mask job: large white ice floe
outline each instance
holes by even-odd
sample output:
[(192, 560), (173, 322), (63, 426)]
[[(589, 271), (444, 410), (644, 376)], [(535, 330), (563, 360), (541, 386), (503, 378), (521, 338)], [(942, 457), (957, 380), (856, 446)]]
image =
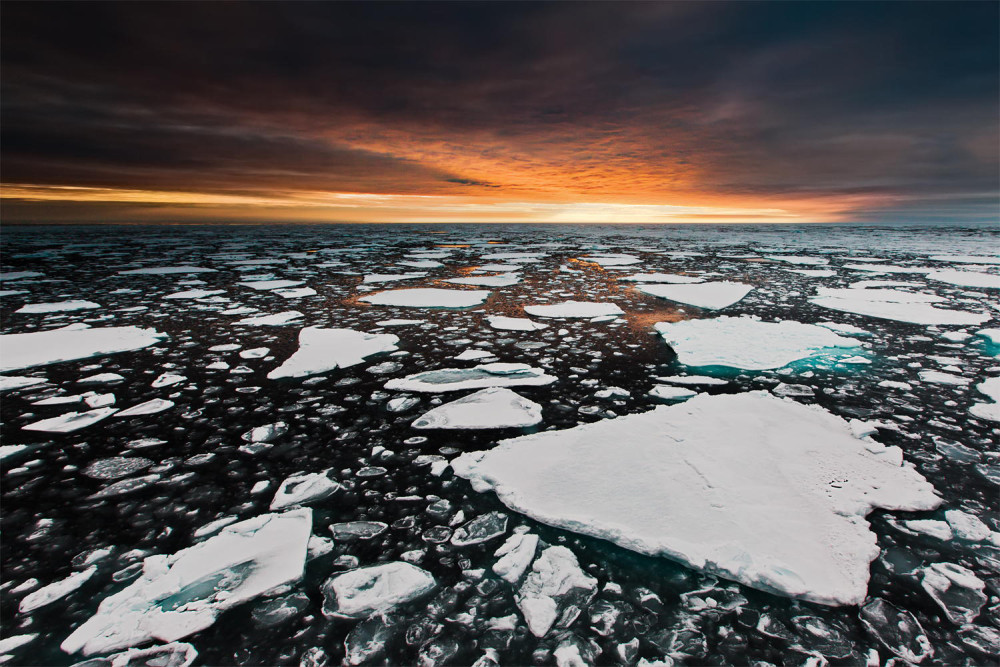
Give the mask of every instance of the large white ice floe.
[(299, 311), (291, 310), (270, 315), (254, 316), (247, 317), (237, 321), (236, 325), (255, 326), (278, 326), (291, 323), (303, 317), (303, 313)]
[(488, 290), (474, 290), (423, 288), (388, 290), (361, 297), (357, 300), (375, 305), (432, 308), (467, 308), (476, 306), (486, 301), (490, 294)]
[(549, 325), (542, 323), (533, 321), (527, 318), (517, 318), (499, 315), (492, 315), (487, 317), (487, 321), (492, 328), (500, 330), (534, 331), (545, 329)]
[(839, 348), (853, 348), (861, 345), (856, 339), (841, 336), (823, 327), (791, 321), (769, 323), (746, 317), (723, 317), (712, 319), (657, 323), (654, 328), (674, 350), (680, 363), (696, 367), (721, 366), (751, 370), (761, 370), (779, 368), (795, 361), (816, 355), (837, 352)]
[(935, 261), (967, 264), (975, 264), (1000, 265), (1000, 256), (974, 255), (935, 255), (928, 258)]
[(43, 314), (59, 312), (68, 312), (100, 308), (100, 304), (91, 301), (83, 300), (67, 300), (69, 301), (42, 303), (26, 304), (14, 313), (27, 314)]
[(574, 554), (568, 548), (561, 546), (550, 546), (540, 554), (517, 594), (515, 602), (525, 618), (530, 631), (537, 637), (544, 637), (553, 626), (568, 627), (596, 594), (597, 580), (582, 571)]
[(545, 374), (542, 370), (521, 363), (488, 363), (466, 369), (450, 368), (429, 371), (390, 380), (385, 385), (386, 389), (402, 391), (441, 392), (492, 387), (527, 386), (537, 386), (550, 384), (557, 379), (553, 376)]
[(156, 267), (150, 267), (123, 271), (119, 271), (117, 275), (160, 275), (189, 274), (211, 272), (216, 272), (217, 270), (210, 267), (186, 266)]
[(376, 284), (386, 282), (391, 282), (403, 280), (408, 280), (425, 277), (428, 274), (425, 272), (410, 272), (401, 274), (369, 274), (364, 276), (361, 284)]
[(116, 408), (103, 407), (83, 412), (71, 412), (55, 417), (41, 420), (24, 426), (22, 430), (58, 433), (66, 433), (75, 431), (103, 420), (118, 411)]
[(0, 392), (29, 387), (47, 382), (46, 378), (41, 378), (25, 376), (0, 376)]
[(456, 474), (469, 480), (478, 492), (494, 491), (504, 504), (541, 522), (610, 541), (643, 554), (668, 557), (756, 588), (827, 605), (856, 604), (865, 599), (871, 561), (880, 553), (865, 517), (872, 509), (929, 510), (941, 504), (932, 486), (906, 462), (898, 448), (855, 437), (846, 421), (824, 410), (757, 392), (732, 395), (697, 396), (684, 403), (560, 431), (550, 431), (502, 441), (491, 451), (465, 453), (451, 462)]
[(970, 407), (969, 412), (974, 416), (983, 419), (996, 422), (1000, 422), (1000, 377), (986, 378), (983, 382), (976, 385), (977, 390), (991, 399), (992, 403), (975, 403)]
[(484, 389), (459, 399), (444, 404), (432, 409), (414, 421), (411, 426), (418, 429), (483, 429), (533, 426), (542, 421), (542, 410), (540, 405), (506, 388), (494, 387)]
[(819, 288), (816, 296), (809, 299), (811, 303), (830, 309), (883, 319), (925, 325), (963, 325), (978, 324), (991, 320), (991, 314), (984, 312), (971, 312), (933, 307), (932, 303), (943, 301), (943, 297), (916, 292), (910, 292), (894, 289), (859, 289), (855, 288), (839, 289)]
[(675, 274), (661, 273), (639, 273), (617, 278), (622, 281), (649, 283), (691, 284), (704, 282), (704, 278), (700, 277)]
[(445, 280), (445, 282), (464, 285), (490, 287), (504, 287), (516, 284), (521, 281), (518, 273), (504, 273), (491, 276), (477, 276), (449, 279)]
[(365, 618), (375, 614), (387, 612), (400, 605), (416, 599), (432, 591), (436, 586), (436, 581), (430, 573), (409, 563), (396, 561), (357, 569), (332, 577), (321, 587), (324, 597), (323, 612), (326, 616), (345, 618)]
[(991, 274), (977, 271), (949, 270), (943, 270), (941, 271), (933, 271), (927, 274), (928, 279), (959, 286), (983, 288), (1000, 288), (1000, 275)]
[(93, 328), (78, 326), (47, 331), (0, 335), (0, 371), (14, 370), (122, 352), (138, 350), (152, 345), (167, 338), (166, 334), (160, 333), (153, 329), (134, 327), (109, 327)]
[(392, 334), (374, 334), (348, 329), (330, 329), (318, 327), (307, 327), (302, 329), (299, 335), (299, 349), (280, 366), (268, 374), (268, 378), (304, 377), (358, 364), (373, 355), (396, 350), (399, 338)]
[(617, 304), (601, 302), (589, 302), (567, 301), (562, 303), (549, 305), (533, 305), (524, 307), (525, 312), (532, 316), (551, 318), (589, 318), (613, 315), (620, 315), (624, 312)]
[(281, 514), (265, 514), (227, 526), (217, 535), (169, 556), (155, 555), (144, 559), (142, 575), (125, 589), (106, 598), (99, 604), (96, 614), (74, 631), (60, 646), (68, 653), (82, 652), (87, 655), (131, 647), (153, 640), (172, 642), (211, 626), (220, 613), (276, 588), (299, 580), (302, 576), (312, 524), (312, 512), (308, 509), (297, 509)]
[(723, 309), (740, 301), (752, 290), (753, 286), (738, 282), (724, 281), (695, 284), (640, 284), (635, 287), (640, 292), (661, 298), (706, 309)]

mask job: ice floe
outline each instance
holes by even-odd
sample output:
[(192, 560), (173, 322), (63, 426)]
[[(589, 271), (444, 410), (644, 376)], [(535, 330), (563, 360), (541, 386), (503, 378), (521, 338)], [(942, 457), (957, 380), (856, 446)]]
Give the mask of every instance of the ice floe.
[(636, 289), (643, 293), (661, 298), (702, 308), (715, 310), (725, 308), (738, 302), (754, 289), (752, 285), (726, 281), (684, 285), (644, 284), (637, 285)]
[(526, 364), (502, 363), (479, 364), (471, 369), (452, 368), (429, 371), (391, 380), (385, 384), (385, 389), (404, 391), (431, 392), (440, 392), (493, 387), (528, 386), (546, 385), (556, 381), (556, 378)]
[(534, 331), (545, 329), (549, 326), (543, 323), (535, 322), (527, 318), (518, 318), (496, 315), (487, 316), (487, 321), (491, 328), (501, 330)]
[(297, 509), (281, 514), (266, 514), (226, 526), (219, 534), (169, 556), (155, 555), (144, 559), (141, 577), (121, 591), (102, 600), (93, 616), (74, 631), (60, 646), (68, 653), (82, 652), (87, 655), (112, 651), (142, 644), (154, 639), (170, 643), (211, 626), (220, 613), (278, 587), (299, 580), (302, 576), (312, 524), (312, 512), (308, 509)]
[(299, 349), (280, 366), (269, 373), (267, 378), (274, 379), (293, 377), (304, 377), (362, 363), (365, 359), (377, 354), (396, 350), (399, 338), (392, 334), (374, 334), (348, 329), (329, 329), (318, 327), (306, 327), (299, 332)]
[(703, 282), (704, 278), (700, 277), (675, 274), (661, 273), (639, 273), (617, 278), (620, 281), (626, 281), (648, 283), (694, 284)]
[(254, 326), (278, 326), (291, 323), (302, 318), (303, 314), (298, 311), (292, 310), (270, 315), (246, 317), (236, 322), (237, 325)]
[(428, 274), (425, 272), (411, 272), (400, 274), (369, 274), (364, 276), (361, 284), (376, 284), (386, 282), (391, 282), (403, 280), (408, 280), (425, 277)]
[(327, 472), (303, 473), (290, 476), (283, 481), (276, 492), (270, 505), (272, 511), (323, 500), (339, 490), (340, 484), (330, 478)]
[(0, 392), (29, 387), (40, 384), (44, 384), (47, 380), (44, 378), (40, 378), (24, 376), (0, 376)]
[(825, 308), (883, 319), (926, 325), (959, 325), (980, 324), (991, 319), (991, 315), (984, 312), (971, 312), (938, 308), (930, 303), (944, 301), (940, 296), (892, 289), (829, 289), (819, 288), (817, 296), (809, 298), (810, 302)]
[(500, 387), (491, 387), (431, 409), (412, 423), (413, 428), (422, 429), (469, 429), (520, 428), (532, 426), (542, 421), (542, 410), (540, 405), (523, 397), (508, 389)]
[(516, 533), (509, 538), (505, 542), (493, 555), (499, 559), (492, 565), (492, 569), (499, 577), (512, 584), (516, 584), (524, 574), (534, 558), (539, 540), (539, 536), (529, 533)]
[(375, 305), (429, 308), (470, 308), (485, 302), (490, 295), (490, 291), (429, 288), (411, 288), (409, 289), (389, 290), (361, 297), (357, 300)]
[(65, 433), (72, 432), (99, 422), (118, 411), (116, 408), (104, 407), (84, 412), (71, 412), (55, 417), (42, 420), (23, 426), (21, 430), (57, 433)]
[(542, 551), (534, 563), (518, 592), (515, 601), (525, 619), (532, 634), (539, 638), (547, 635), (553, 626), (568, 627), (596, 594), (597, 580), (582, 571), (575, 555), (564, 546), (551, 546)]
[(104, 355), (137, 350), (153, 345), (167, 338), (166, 334), (160, 333), (153, 329), (134, 327), (110, 327), (92, 328), (76, 325), (60, 329), (38, 332), (8, 334), (0, 335), (0, 371), (8, 371)]
[(48, 605), (68, 595), (79, 588), (89, 580), (97, 571), (97, 566), (91, 566), (85, 570), (73, 573), (65, 578), (38, 589), (27, 595), (20, 602), (17, 610), (21, 613), (27, 613)]
[(972, 622), (978, 615), (987, 598), (983, 591), (985, 584), (969, 569), (956, 564), (944, 562), (945, 563), (934, 563), (920, 570), (922, 587), (944, 612), (948, 619), (957, 625), (964, 625)]
[(672, 401), (685, 400), (694, 396), (698, 393), (695, 391), (681, 387), (666, 385), (656, 385), (649, 391), (648, 396), (661, 400)]
[(909, 612), (898, 608), (881, 598), (876, 597), (871, 599), (862, 606), (859, 614), (862, 622), (867, 631), (892, 653), (910, 663), (919, 663), (935, 654), (924, 629), (916, 618)]
[(155, 398), (123, 410), (114, 415), (117, 418), (137, 416), (160, 413), (174, 406), (174, 402), (166, 399)]
[(870, 562), (880, 553), (864, 516), (874, 509), (928, 510), (941, 503), (932, 486), (906, 462), (899, 449), (856, 438), (845, 421), (821, 409), (755, 392), (741, 394), (694, 397), (685, 403), (568, 429), (524, 436), (504, 441), (490, 451), (466, 453), (451, 462), (453, 469), (479, 492), (495, 491), (503, 503), (542, 522), (611, 541), (641, 553), (672, 558), (764, 590), (828, 605), (859, 604), (866, 596)]
[(617, 304), (596, 302), (567, 301), (562, 303), (549, 305), (533, 305), (524, 307), (525, 312), (532, 316), (551, 318), (591, 318), (607, 316), (616, 316), (625, 313)]
[(437, 586), (434, 577), (424, 570), (409, 563), (396, 561), (357, 569), (333, 577), (321, 586), (324, 597), (323, 612), (327, 616), (345, 618), (366, 618), (375, 614), (384, 614), (401, 605), (419, 598), (432, 591)]
[(723, 317), (713, 319), (656, 323), (655, 329), (675, 352), (680, 363), (696, 367), (721, 366), (751, 370), (761, 370), (779, 368), (797, 360), (859, 346), (857, 340), (838, 335), (824, 327), (790, 321), (768, 323), (747, 317)]
[(100, 308), (100, 304), (91, 301), (83, 300), (68, 300), (68, 301), (45, 303), (26, 304), (14, 312), (16, 313), (25, 314), (42, 314), (60, 312), (68, 312)]
[(478, 276), (448, 279), (445, 282), (464, 285), (490, 287), (504, 287), (513, 285), (519, 283), (521, 279), (517, 273), (505, 273), (493, 276)]
[(933, 271), (927, 274), (928, 279), (959, 286), (983, 288), (1000, 288), (1000, 275), (974, 271), (946, 270), (948, 271)]
[(190, 274), (212, 272), (216, 272), (216, 269), (194, 266), (173, 266), (169, 267), (150, 267), (123, 271), (119, 271), (117, 275), (161, 275), (184, 274)]
[(991, 377), (976, 385), (977, 390), (991, 399), (992, 403), (974, 403), (969, 409), (970, 414), (976, 417), (987, 420), (996, 422), (1000, 422), (1000, 377)]

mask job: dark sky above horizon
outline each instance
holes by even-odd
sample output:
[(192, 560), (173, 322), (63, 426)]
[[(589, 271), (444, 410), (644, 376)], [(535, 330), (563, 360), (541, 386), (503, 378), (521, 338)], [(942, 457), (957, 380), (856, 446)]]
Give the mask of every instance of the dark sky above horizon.
[(657, 222), (662, 221), (997, 221), (1000, 141), (1000, 2), (360, 3), (86, 3), (4, 2), (0, 19), (0, 169), (3, 221), (117, 221), (240, 220)]

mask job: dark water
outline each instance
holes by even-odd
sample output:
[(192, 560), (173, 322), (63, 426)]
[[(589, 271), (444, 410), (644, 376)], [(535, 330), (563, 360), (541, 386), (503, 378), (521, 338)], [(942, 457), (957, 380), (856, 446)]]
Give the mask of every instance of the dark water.
[[(370, 541), (336, 542), (332, 552), (307, 563), (305, 578), (283, 593), (298, 611), (276, 622), (265, 613), (274, 600), (262, 597), (226, 612), (209, 628), (187, 638), (205, 665), (296, 665), (304, 658), (341, 664), (346, 636), (368, 626), (323, 616), (321, 587), (348, 554), (366, 566), (420, 550), (419, 564), (438, 580), (432, 595), (393, 611), (380, 627), (384, 649), (372, 663), (469, 665), (493, 648), (501, 664), (554, 664), (556, 647), (573, 642), (591, 663), (625, 664), (616, 647), (638, 638), (638, 657), (690, 664), (864, 664), (876, 650), (882, 665), (893, 656), (860, 622), (857, 607), (831, 608), (775, 596), (510, 514), (508, 530), (525, 525), (547, 544), (568, 546), (600, 591), (572, 623), (540, 639), (531, 635), (514, 602), (516, 589), (489, 572), (503, 537), (470, 548), (426, 542), (421, 536), (462, 512), (466, 519), (505, 509), (492, 494), (479, 494), (449, 471), (434, 477), (415, 457), (488, 449), (498, 440), (527, 431), (414, 431), (409, 424), (438, 401), (434, 394), (415, 394), (420, 405), (399, 414), (386, 410), (385, 380), (435, 368), (472, 366), (450, 358), (467, 349), (488, 349), (501, 361), (531, 363), (560, 379), (551, 385), (515, 389), (545, 408), (541, 429), (559, 429), (648, 410), (658, 402), (646, 396), (657, 376), (691, 373), (652, 330), (653, 322), (719, 315), (644, 295), (615, 278), (635, 272), (705, 272), (757, 288), (723, 314), (857, 325), (873, 334), (865, 339), (870, 366), (795, 365), (792, 373), (729, 371), (730, 385), (707, 388), (708, 393), (771, 389), (781, 380), (811, 386), (816, 396), (797, 399), (847, 418), (881, 420), (897, 427), (879, 429), (878, 441), (898, 447), (945, 499), (940, 512), (872, 514), (881, 554), (872, 565), (869, 592), (915, 615), (936, 653), (923, 664), (995, 665), (1000, 649), (993, 640), (1000, 617), (1000, 546), (905, 533), (889, 519), (942, 518), (944, 509), (964, 509), (998, 531), (998, 424), (969, 416), (970, 404), (986, 401), (974, 384), (1000, 373), (997, 350), (980, 337), (952, 341), (941, 334), (990, 327), (928, 327), (827, 310), (807, 302), (817, 286), (840, 287), (865, 279), (910, 281), (948, 300), (942, 306), (998, 314), (998, 291), (928, 281), (920, 274), (873, 275), (842, 267), (873, 255), (892, 265), (979, 269), (997, 273), (999, 268), (934, 261), (932, 254), (994, 254), (1000, 246), (997, 226), (940, 227), (818, 226), (365, 226), (4, 228), (0, 242), (2, 272), (38, 271), (43, 276), (5, 281), (0, 313), (3, 334), (45, 330), (72, 324), (152, 327), (170, 338), (146, 349), (7, 373), (45, 377), (48, 383), (3, 394), (1, 443), (28, 446), (2, 462), (2, 636), (38, 634), (12, 653), (9, 665), (64, 665), (85, 659), (63, 653), (58, 646), (107, 597), (132, 581), (144, 556), (176, 552), (198, 541), (193, 531), (221, 517), (251, 518), (266, 512), (275, 487), (289, 475), (330, 469), (344, 488), (314, 506), (313, 534), (329, 537), (329, 524), (353, 520), (385, 521), (391, 529)], [(456, 287), (436, 280), (466, 275), (490, 252), (542, 252), (541, 261), (523, 264), (517, 285), (495, 289), (484, 306), (461, 311), (371, 306), (356, 301), (362, 274), (428, 271), (426, 278), (376, 285), (377, 289), (421, 286)], [(303, 324), (397, 334), (405, 356), (375, 356), (364, 363), (302, 380), (268, 380), (265, 376), (293, 352)], [(67, 434), (22, 431), (26, 424), (86, 407), (79, 404), (35, 406), (37, 399), (85, 392), (115, 393), (117, 408), (165, 397), (176, 405), (155, 415), (107, 421)], [(988, 599), (970, 628), (956, 626), (921, 586), (918, 569), (938, 561), (962, 565), (984, 582)], [(554, 321), (542, 332), (498, 331), (487, 326), (485, 314), (523, 316), (521, 305), (569, 300), (616, 302), (627, 314), (616, 322)], [(89, 464), (112, 456), (147, 457), (158, 480), (132, 493), (97, 500), (87, 498), (111, 482), (82, 474)], [(79, 570), (87, 553), (110, 548), (85, 586), (33, 612), (17, 611), (31, 578), (44, 586)], [(316, 295), (290, 299), (235, 284), (265, 274), (304, 282)], [(303, 317), (284, 326), (241, 326), (225, 311), (243, 306), (267, 314), (297, 309)], [(277, 422), (288, 425), (270, 449), (254, 455), (239, 450), (249, 429)], [(15, 313), (24, 303), (94, 300), (101, 308), (46, 315)], [(118, 270), (179, 264), (218, 269), (196, 275), (118, 276)], [(420, 269), (395, 264), (413, 251), (431, 251), (451, 245), (443, 267)], [(920, 382), (918, 371), (945, 367), (973, 383), (957, 386)], [(591, 253), (628, 253), (640, 263), (606, 268), (578, 259)], [(783, 251), (830, 259), (822, 268), (759, 259)], [(270, 350), (262, 359), (208, 349), (226, 342)], [(225, 290), (204, 300), (163, 300), (164, 295), (188, 289)], [(125, 378), (112, 385), (79, 386), (80, 377), (112, 372)], [(164, 372), (182, 374), (184, 382), (156, 389), (149, 384)], [(786, 627), (787, 637), (758, 630), (762, 614)], [(435, 497), (451, 501), (450, 514), (434, 517), (425, 510)], [(490, 619), (517, 615), (515, 630), (488, 629)], [(389, 318), (423, 319), (420, 325), (389, 328), (375, 324)], [(598, 399), (594, 393), (609, 386), (626, 389), (629, 398)], [(833, 277), (809, 277), (787, 269), (833, 268)], [(389, 359), (402, 365), (388, 376), (367, 371)], [(824, 639), (803, 630), (806, 616), (827, 629)], [(368, 465), (387, 469), (382, 477), (357, 476)], [(882, 380), (908, 382), (910, 390), (880, 388)], [(140, 438), (157, 438), (162, 444), (136, 449)], [(275, 264), (237, 265), (232, 261), (282, 260)], [(253, 496), (250, 489), (264, 479), (269, 491)], [(223, 360), (229, 369), (206, 369)]]

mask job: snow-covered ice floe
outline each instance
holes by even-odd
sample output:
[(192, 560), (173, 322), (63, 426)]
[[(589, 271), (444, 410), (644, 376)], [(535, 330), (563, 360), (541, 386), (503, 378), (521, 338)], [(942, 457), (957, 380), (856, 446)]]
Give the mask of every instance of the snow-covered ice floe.
[(980, 324), (991, 319), (990, 313), (953, 310), (934, 307), (932, 303), (945, 301), (941, 296), (891, 289), (859, 289), (855, 288), (839, 289), (818, 288), (817, 296), (809, 298), (810, 302), (825, 308), (883, 319), (925, 325), (963, 325)]
[(682, 404), (659, 407), (646, 413), (506, 440), (490, 451), (465, 453), (452, 461), (453, 469), (479, 492), (494, 491), (505, 505), (544, 523), (607, 540), (640, 553), (671, 558), (766, 591), (828, 605), (859, 604), (866, 596), (870, 562), (880, 553), (865, 516), (875, 508), (916, 511), (934, 509), (941, 503), (931, 484), (902, 459), (902, 450), (855, 437), (846, 421), (818, 407), (807, 406), (759, 392), (732, 395), (697, 396)]
[(358, 364), (373, 355), (396, 350), (399, 338), (392, 334), (372, 334), (350, 329), (329, 329), (318, 327), (307, 327), (302, 329), (299, 335), (299, 349), (280, 366), (268, 374), (268, 378), (304, 377)]
[(1000, 377), (991, 377), (976, 385), (977, 390), (991, 399), (992, 403), (974, 403), (969, 409), (970, 414), (978, 418), (996, 422), (1000, 422)]
[(525, 312), (532, 316), (551, 318), (589, 318), (621, 315), (624, 311), (615, 303), (591, 302), (567, 301), (562, 303), (549, 305), (533, 305), (524, 307)]
[(941, 271), (933, 271), (927, 274), (928, 279), (959, 286), (983, 288), (1000, 288), (1000, 275), (991, 274), (977, 271), (953, 270), (943, 270)]
[(364, 276), (361, 284), (376, 284), (386, 282), (393, 282), (403, 280), (408, 280), (425, 277), (428, 274), (425, 272), (410, 272), (401, 274), (369, 274)]
[(464, 285), (490, 287), (504, 287), (516, 284), (520, 281), (520, 276), (516, 273), (504, 273), (499, 275), (487, 276), (477, 276), (449, 279), (445, 280), (445, 282)]
[(390, 380), (385, 385), (385, 389), (404, 391), (431, 392), (441, 392), (492, 387), (527, 386), (537, 386), (551, 384), (556, 378), (526, 364), (514, 363), (491, 363), (478, 365), (470, 369), (451, 368), (429, 371)]
[(45, 383), (47, 380), (44, 378), (40, 378), (24, 376), (0, 376), (0, 392), (23, 388)]
[(101, 407), (96, 409), (83, 412), (71, 412), (56, 417), (45, 419), (23, 426), (21, 430), (59, 433), (65, 433), (72, 432), (99, 422), (117, 412), (116, 408)]
[(640, 273), (619, 277), (618, 281), (624, 281), (648, 283), (692, 284), (704, 282), (704, 278), (700, 277), (675, 274), (661, 273)]
[(476, 306), (486, 301), (490, 294), (488, 290), (474, 290), (423, 288), (413, 288), (384, 291), (361, 297), (357, 300), (375, 305), (432, 308), (468, 308)]
[(479, 429), (525, 427), (532, 426), (542, 421), (542, 409), (540, 405), (506, 388), (494, 387), (481, 390), (470, 395), (444, 404), (432, 409), (414, 421), (411, 426), (418, 429)]
[(400, 605), (416, 599), (432, 591), (437, 586), (434, 577), (426, 571), (409, 563), (396, 561), (357, 569), (332, 577), (321, 587), (324, 595), (323, 613), (328, 616), (353, 619), (365, 618), (378, 613), (385, 613)]
[(291, 323), (302, 318), (304, 314), (298, 311), (293, 310), (291, 311), (285, 311), (271, 315), (253, 316), (244, 318), (236, 322), (237, 325), (254, 326), (278, 326)]
[(121, 591), (104, 598), (93, 616), (79, 627), (62, 643), (61, 648), (68, 653), (81, 652), (88, 655), (131, 647), (153, 640), (172, 642), (211, 626), (220, 613), (278, 587), (299, 580), (302, 576), (312, 524), (312, 512), (308, 509), (298, 509), (281, 514), (266, 514), (227, 526), (217, 535), (169, 556), (156, 555), (145, 558), (141, 577)]
[(824, 327), (791, 321), (768, 323), (748, 317), (723, 317), (713, 319), (657, 323), (654, 328), (674, 350), (680, 363), (696, 367), (721, 366), (751, 370), (762, 370), (779, 368), (795, 361), (816, 355), (836, 352), (838, 348), (853, 348), (861, 344), (854, 339), (838, 335)]
[(155, 330), (131, 326), (90, 328), (85, 325), (73, 325), (60, 329), (38, 332), (0, 335), (0, 371), (7, 371), (141, 349), (166, 339), (167, 335)]
[(527, 318), (517, 318), (498, 315), (492, 315), (487, 317), (487, 321), (492, 328), (500, 330), (534, 331), (544, 329), (549, 326), (543, 323), (535, 322)]
[(741, 301), (754, 287), (740, 282), (720, 281), (696, 284), (678, 285), (654, 284), (640, 284), (635, 287), (640, 292), (661, 298), (706, 309), (722, 309)]
[(100, 304), (91, 301), (83, 300), (68, 300), (68, 301), (44, 303), (26, 304), (19, 309), (14, 313), (25, 314), (43, 314), (59, 312), (68, 312), (100, 308)]
[[(532, 634), (539, 638), (545, 636), (558, 621), (563, 620), (559, 625), (569, 626), (580, 612), (596, 596), (597, 580), (583, 572), (574, 554), (568, 548), (561, 546), (552, 546), (545, 549), (535, 561), (530, 572), (518, 592), (515, 600), (524, 617)], [(575, 614), (564, 614), (571, 608), (575, 610)]]

